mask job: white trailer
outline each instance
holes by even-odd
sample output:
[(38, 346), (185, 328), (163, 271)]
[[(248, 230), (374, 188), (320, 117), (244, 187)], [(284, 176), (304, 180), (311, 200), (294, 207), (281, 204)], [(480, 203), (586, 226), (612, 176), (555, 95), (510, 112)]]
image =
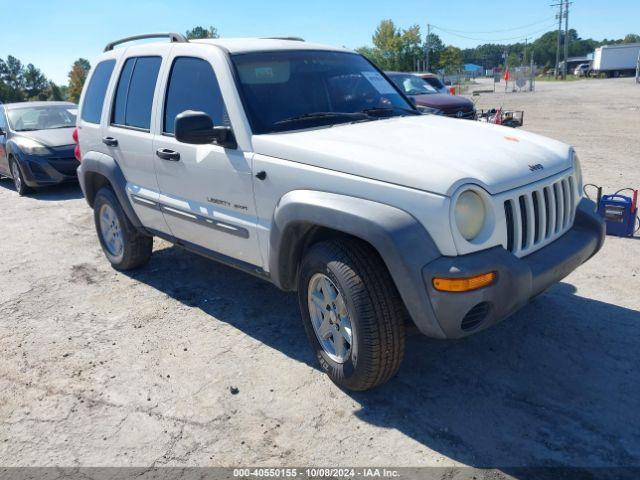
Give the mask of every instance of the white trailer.
[(624, 44), (606, 45), (595, 49), (592, 66), (592, 72), (596, 74), (604, 73), (608, 76), (617, 76), (625, 74), (634, 75), (640, 51), (640, 43), (634, 43), (632, 44)]

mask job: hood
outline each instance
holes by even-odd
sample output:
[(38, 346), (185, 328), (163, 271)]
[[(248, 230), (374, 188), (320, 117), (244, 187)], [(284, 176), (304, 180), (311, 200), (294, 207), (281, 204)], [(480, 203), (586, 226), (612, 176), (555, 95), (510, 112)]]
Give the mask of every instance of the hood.
[(64, 128), (32, 131), (20, 132), (16, 132), (16, 136), (26, 137), (36, 141), (47, 147), (53, 147), (66, 146), (74, 144), (72, 136), (74, 126), (69, 128)]
[(474, 105), (473, 102), (466, 98), (447, 94), (432, 94), (416, 95), (411, 97), (416, 103), (418, 105), (446, 110), (451, 109), (473, 109)]
[[(506, 127), (473, 121), (462, 121), (435, 115), (421, 115), (394, 118), (301, 131), (253, 136), (253, 148), (256, 153), (440, 194), (451, 195), (457, 187), (465, 183), (475, 183), (495, 194), (537, 181), (565, 170), (571, 167), (570, 149), (568, 145), (530, 133)], [(543, 167), (531, 170), (530, 166), (539, 165)]]

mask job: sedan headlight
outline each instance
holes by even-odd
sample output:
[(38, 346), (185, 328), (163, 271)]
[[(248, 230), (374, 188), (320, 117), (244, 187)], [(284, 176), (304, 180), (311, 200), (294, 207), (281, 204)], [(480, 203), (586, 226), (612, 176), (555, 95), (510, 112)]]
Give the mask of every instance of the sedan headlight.
[(32, 139), (24, 137), (19, 137), (15, 139), (15, 143), (17, 144), (21, 151), (29, 155), (45, 155), (49, 153), (49, 150), (44, 146), (38, 142)]
[(458, 196), (454, 209), (454, 213), (456, 225), (460, 233), (467, 241), (471, 241), (479, 235), (485, 224), (487, 214), (483, 200), (478, 193), (471, 190), (467, 190)]

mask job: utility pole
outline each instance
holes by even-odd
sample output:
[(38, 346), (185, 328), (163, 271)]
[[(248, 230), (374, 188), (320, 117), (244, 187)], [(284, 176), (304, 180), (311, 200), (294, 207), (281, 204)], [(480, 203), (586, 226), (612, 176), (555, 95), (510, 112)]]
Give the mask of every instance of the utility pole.
[(566, 79), (567, 71), (568, 53), (569, 39), (568, 30), (569, 6), (571, 2), (569, 0), (565, 0), (565, 14), (564, 12), (565, 20), (565, 25), (564, 48), (564, 58), (563, 75), (563, 79)]
[(527, 64), (527, 50), (528, 38), (525, 38), (524, 47), (524, 51), (523, 60), (522, 64), (526, 66)]
[(561, 36), (562, 28), (563, 6), (563, 0), (560, 0), (559, 4), (554, 4), (550, 6), (559, 6), (559, 12), (556, 16), (558, 19), (557, 47), (556, 50), (556, 59), (554, 71), (554, 77), (557, 78), (559, 73), (559, 62), (560, 56)]
[(427, 24), (427, 33), (426, 42), (425, 63), (425, 71), (428, 72), (430, 71), (430, 24)]

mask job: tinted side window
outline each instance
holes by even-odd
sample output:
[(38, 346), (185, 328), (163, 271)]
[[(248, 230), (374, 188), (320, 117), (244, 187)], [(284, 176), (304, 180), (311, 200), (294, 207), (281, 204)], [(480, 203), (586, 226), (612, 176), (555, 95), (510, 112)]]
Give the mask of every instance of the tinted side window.
[(215, 74), (209, 62), (201, 59), (189, 57), (178, 57), (173, 63), (166, 95), (163, 128), (164, 133), (174, 134), (174, 123), (177, 115), (187, 110), (192, 110), (205, 112), (212, 118), (214, 125), (226, 125), (230, 124)]
[(136, 61), (136, 58), (131, 58), (126, 61), (121, 72), (116, 91), (114, 103), (114, 107), (112, 113), (111, 123), (118, 125), (125, 125), (125, 118), (127, 94), (129, 89), (131, 78)]
[(5, 118), (4, 112), (2, 108), (0, 108), (0, 129), (4, 131), (7, 131)]
[(106, 60), (97, 65), (93, 74), (86, 92), (82, 110), (82, 120), (87, 122), (99, 124), (103, 106), (106, 90), (113, 70), (115, 65), (115, 60)]
[(161, 57), (139, 57), (128, 59), (123, 67), (117, 87), (112, 116), (112, 124), (133, 127), (150, 130), (151, 113), (155, 88), (161, 61)]

